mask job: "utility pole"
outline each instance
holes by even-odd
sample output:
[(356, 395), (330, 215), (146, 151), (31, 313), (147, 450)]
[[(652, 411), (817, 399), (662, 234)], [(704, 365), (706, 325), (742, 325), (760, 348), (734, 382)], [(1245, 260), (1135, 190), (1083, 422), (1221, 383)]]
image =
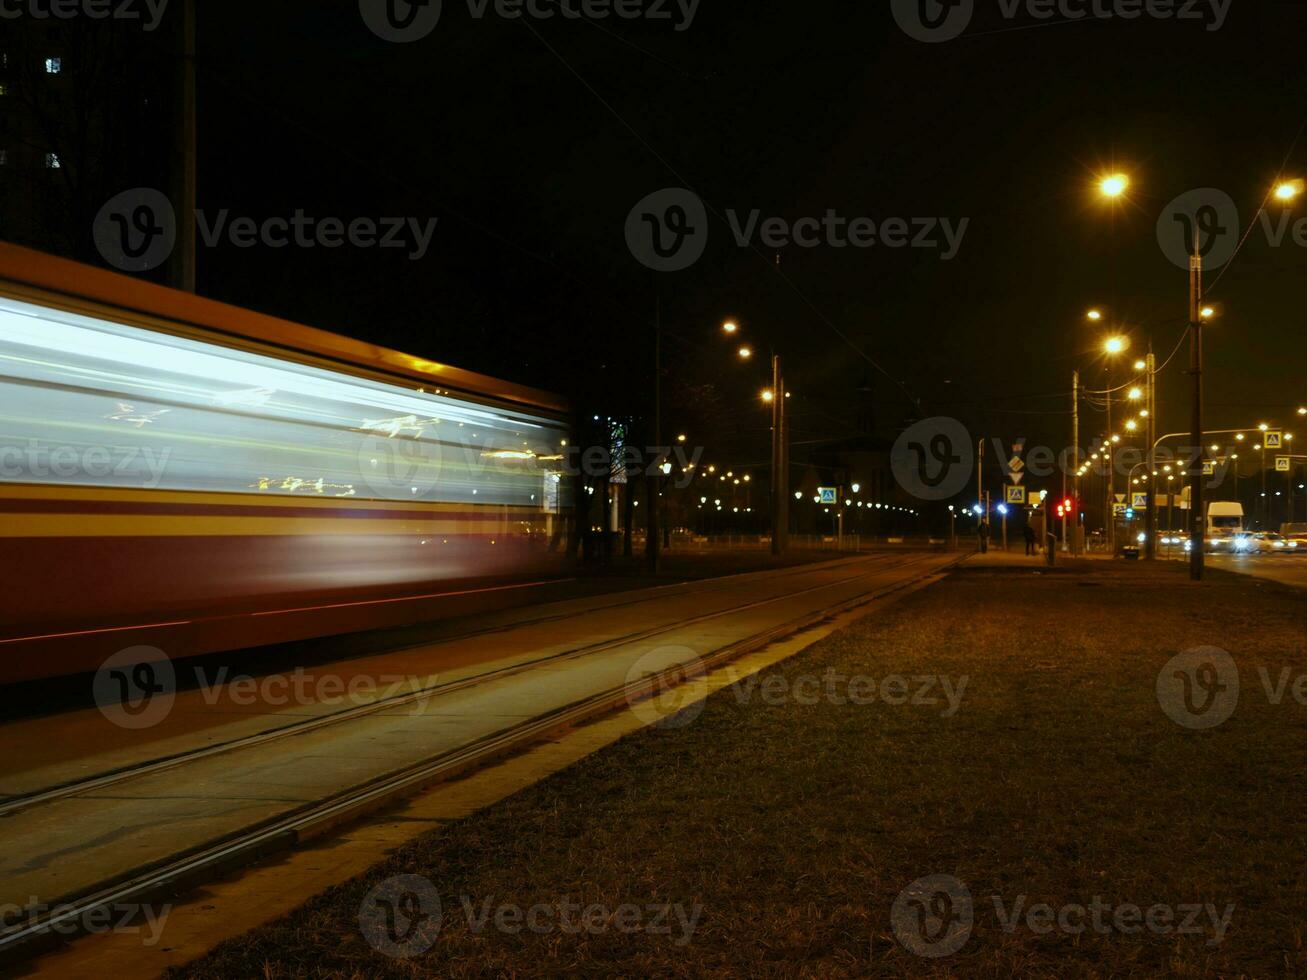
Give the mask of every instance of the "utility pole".
[(1201, 300), (1202, 296), (1202, 259), (1199, 241), (1199, 231), (1195, 222), (1193, 252), (1190, 259), (1189, 295), (1190, 343), (1190, 371), (1193, 377), (1192, 432), (1192, 447), (1196, 454), (1190, 461), (1190, 537), (1191, 543), (1190, 576), (1193, 581), (1202, 581), (1204, 574), (1205, 523), (1206, 519), (1203, 496), (1203, 349)]
[(1107, 438), (1104, 444), (1107, 475), (1105, 492), (1106, 506), (1105, 514), (1107, 535), (1107, 543), (1110, 556), (1115, 556), (1115, 534), (1116, 530), (1115, 501), (1115, 467), (1114, 444), (1112, 440), (1112, 402), (1111, 379), (1109, 374), (1106, 395), (1106, 416)]
[(788, 484), (785, 409), (785, 386), (780, 355), (772, 354), (772, 436), (771, 459), (772, 472), (771, 493), (772, 542), (771, 549), (773, 555), (783, 555), (786, 549), (788, 534)]
[[(655, 465), (646, 476), (646, 484), (649, 508), (646, 518), (646, 555), (650, 571), (656, 574), (660, 565), (659, 514), (661, 502), (660, 490), (662, 482), (660, 478), (661, 468)], [(660, 295), (655, 291), (655, 318), (653, 372), (654, 399), (653, 412), (654, 448), (660, 452), (662, 443), (661, 428), (661, 318)]]
[[(1072, 465), (1074, 474), (1073, 483), (1073, 517), (1070, 532), (1070, 552), (1074, 555), (1080, 555), (1078, 525), (1080, 510), (1080, 474), (1079, 415), (1078, 411), (1080, 382), (1078, 370), (1074, 370), (1072, 390), (1072, 428), (1073, 456)], [(1064, 546), (1066, 541), (1067, 518), (1064, 516)]]
[(1146, 560), (1155, 560), (1157, 556), (1156, 540), (1157, 534), (1157, 482), (1154, 472), (1156, 468), (1155, 448), (1156, 432), (1155, 369), (1155, 358), (1150, 341), (1146, 362), (1146, 404), (1148, 412), (1146, 431), (1147, 444), (1149, 448), (1147, 459), (1147, 482), (1149, 495), (1146, 516)]

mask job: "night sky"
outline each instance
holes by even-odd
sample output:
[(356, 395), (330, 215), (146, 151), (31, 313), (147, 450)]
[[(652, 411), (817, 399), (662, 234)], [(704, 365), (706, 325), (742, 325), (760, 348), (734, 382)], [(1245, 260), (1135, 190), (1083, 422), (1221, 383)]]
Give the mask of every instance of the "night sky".
[[(924, 44), (900, 31), (886, 4), (704, 0), (685, 31), (671, 22), (472, 19), (465, 2), (447, 1), (435, 32), (413, 45), (387, 44), (365, 29), (354, 2), (202, 3), (199, 18), (200, 209), (260, 217), (293, 214), (440, 218), (430, 252), (419, 262), (399, 250), (200, 249), (199, 291), (213, 297), (571, 395), (581, 409), (640, 410), (647, 396), (655, 306), (662, 314), (670, 428), (692, 427), (715, 455), (755, 455), (768, 423), (757, 402), (765, 368), (738, 364), (717, 328), (725, 316), (737, 318), (762, 354), (771, 343), (787, 358), (799, 439), (852, 433), (860, 384), (873, 382), (879, 428), (890, 435), (913, 413), (955, 415), (982, 434), (1065, 445), (1070, 371), (1079, 364), (1092, 385), (1106, 379), (1097, 349), (1106, 329), (1085, 323), (1085, 310), (1101, 305), (1133, 340), (1126, 366), (1151, 343), (1165, 361), (1185, 327), (1187, 276), (1163, 255), (1154, 228), (1166, 202), (1193, 188), (1219, 187), (1234, 197), (1246, 226), (1276, 175), (1307, 176), (1306, 5), (1294, 0), (1234, 0), (1216, 31), (1210, 3), (1196, 5), (1203, 20), (1044, 20), (1002, 17), (998, 0), (979, 0), (969, 31), (950, 43)], [(1207, 334), (1209, 427), (1288, 419), (1307, 396), (1301, 291), (1307, 251), (1291, 241), (1272, 249), (1257, 228), (1212, 295), (1222, 314)], [(623, 238), (627, 213), (645, 195), (667, 186), (689, 186), (714, 210), (764, 215), (969, 220), (958, 254), (944, 262), (938, 249), (783, 248), (739, 248), (716, 217), (705, 256), (687, 272), (657, 274), (636, 263)], [(1189, 426), (1183, 349), (1160, 379), (1162, 432)], [(1132, 175), (1129, 201), (1112, 205), (1095, 196), (1095, 178), (1117, 168)]]

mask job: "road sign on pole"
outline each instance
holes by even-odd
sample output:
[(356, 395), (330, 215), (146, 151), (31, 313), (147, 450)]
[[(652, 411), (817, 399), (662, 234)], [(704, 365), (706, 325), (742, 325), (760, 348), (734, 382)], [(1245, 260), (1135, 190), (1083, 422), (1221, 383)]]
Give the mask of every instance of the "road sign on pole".
[(830, 487), (818, 487), (818, 494), (820, 498), (820, 503), (825, 504), (837, 504), (838, 488)]
[(1125, 503), (1114, 503), (1113, 508), (1113, 512), (1115, 517), (1125, 517), (1128, 509)]
[(1269, 430), (1264, 433), (1264, 445), (1266, 449), (1279, 449), (1283, 448), (1283, 432), (1280, 430)]
[(1277, 472), (1291, 472), (1292, 466), (1292, 457), (1277, 457), (1275, 463), (1275, 468)]
[(1149, 496), (1147, 492), (1136, 492), (1132, 494), (1132, 507), (1135, 509), (1147, 509)]
[(1010, 485), (1006, 487), (1006, 503), (1010, 505), (1025, 506), (1027, 499), (1026, 488), (1018, 485)]

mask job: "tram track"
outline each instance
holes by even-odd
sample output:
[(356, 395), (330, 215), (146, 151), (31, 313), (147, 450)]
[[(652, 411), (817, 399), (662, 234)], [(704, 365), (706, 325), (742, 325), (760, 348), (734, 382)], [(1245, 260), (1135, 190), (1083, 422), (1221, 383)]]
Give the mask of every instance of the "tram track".
[[(119, 907), (175, 894), (277, 851), (290, 848), (426, 787), (524, 749), (555, 732), (575, 726), (694, 676), (713, 670), (728, 661), (851, 610), (937, 578), (957, 561), (940, 562), (931, 556), (911, 556), (890, 567), (904, 574), (741, 638), (696, 657), (690, 672), (682, 663), (611, 686), (452, 748), (347, 788), (215, 840), (202, 843), (64, 898), (49, 912), (0, 932), (0, 960), (71, 930), (97, 909)], [(575, 659), (793, 597), (842, 587), (867, 573), (865, 566), (857, 574), (839, 577), (806, 588), (735, 605), (596, 644), (542, 658), (532, 664), (514, 665), (499, 677), (527, 671), (551, 661)], [(480, 674), (449, 687), (408, 694), (312, 722), (314, 729), (340, 723), (493, 679)], [(38, 793), (23, 802), (24, 807), (84, 793), (107, 784), (100, 780), (62, 787), (58, 797)], [(215, 753), (209, 751), (149, 765), (149, 774), (199, 761)], [(226, 753), (268, 740), (262, 735), (253, 742), (210, 747)], [(265, 734), (281, 739), (305, 733), (305, 726)], [(148, 774), (145, 768), (114, 775), (119, 783)]]

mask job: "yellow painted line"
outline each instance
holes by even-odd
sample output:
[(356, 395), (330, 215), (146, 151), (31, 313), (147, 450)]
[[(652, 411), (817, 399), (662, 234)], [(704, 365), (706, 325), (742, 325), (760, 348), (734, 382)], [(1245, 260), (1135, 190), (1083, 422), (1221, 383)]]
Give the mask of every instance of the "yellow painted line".
[(225, 536), (379, 536), (417, 536), (436, 539), (431, 543), (440, 545), (439, 535), (507, 535), (524, 531), (530, 522), (475, 520), (388, 520), (263, 517), (200, 517), (184, 516), (61, 514), (0, 514), (0, 538), (33, 537), (49, 538), (82, 537)]
[(520, 514), (536, 514), (536, 509), (527, 505), (487, 504), (474, 501), (458, 503), (389, 500), (366, 498), (347, 498), (274, 492), (258, 493), (146, 490), (0, 483), (0, 498), (34, 500), (126, 502), (202, 506), (311, 506), (327, 508), (403, 510), (417, 513), (434, 512), (465, 511), (470, 508)]

